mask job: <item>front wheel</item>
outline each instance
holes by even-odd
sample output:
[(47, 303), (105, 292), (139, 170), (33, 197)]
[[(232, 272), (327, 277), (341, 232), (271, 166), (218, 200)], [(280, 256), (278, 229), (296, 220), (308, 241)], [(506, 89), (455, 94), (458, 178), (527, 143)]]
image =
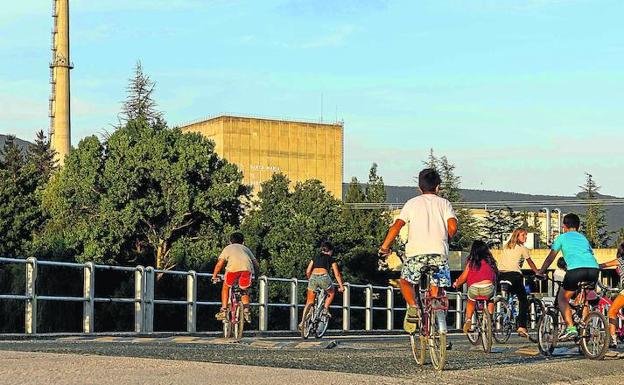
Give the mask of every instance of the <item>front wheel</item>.
[(318, 321), (316, 326), (315, 335), (316, 338), (321, 338), (325, 333), (328, 327), (329, 321), (329, 316), (319, 315)]
[(508, 341), (512, 332), (513, 325), (511, 321), (512, 315), (511, 310), (507, 301), (501, 298), (497, 298), (494, 302), (493, 328), (493, 337), (497, 342), (502, 344)]
[(235, 321), (233, 330), (235, 339), (241, 339), (243, 336), (244, 322), (244, 309), (242, 305), (243, 304), (238, 304), (238, 305), (235, 312)]
[(591, 311), (584, 320), (580, 332), (580, 346), (583, 353), (587, 358), (595, 360), (602, 359), (606, 353), (608, 349), (610, 335), (607, 322), (604, 316), (599, 311)]
[(559, 334), (559, 319), (558, 312), (552, 309), (546, 311), (541, 318), (538, 324), (537, 336), (538, 344), (538, 348), (541, 353), (546, 356), (551, 356), (557, 343)]
[[(444, 368), (446, 361), (447, 335), (446, 330), (440, 327), (438, 320), (438, 313), (440, 312), (445, 313), (441, 309), (436, 311), (432, 311), (431, 317), (429, 321), (430, 325), (430, 331), (428, 340), (430, 355), (433, 367), (440, 371)], [(442, 316), (439, 318), (447, 318)]]

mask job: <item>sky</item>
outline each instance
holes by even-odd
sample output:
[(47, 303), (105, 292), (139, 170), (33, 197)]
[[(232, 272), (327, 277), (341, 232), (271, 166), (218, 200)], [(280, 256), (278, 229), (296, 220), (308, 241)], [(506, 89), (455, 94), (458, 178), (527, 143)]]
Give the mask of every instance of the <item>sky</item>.
[[(624, 138), (624, 34), (621, 21), (624, 5), (622, 0), (340, 0), (131, 0), (70, 0), (71, 40), (72, 145), (87, 135), (103, 135), (113, 129), (135, 63), (140, 59), (145, 71), (156, 83), (155, 98), (171, 126), (219, 113), (233, 113), (273, 117), (345, 122), (345, 181), (354, 176), (366, 180), (371, 163), (376, 162), (386, 184), (411, 185), (430, 149), (454, 162), (463, 187), (529, 193), (574, 195), (589, 171), (606, 194), (623, 196), (624, 153), (620, 144)], [(32, 141), (37, 131), (48, 127), (51, 1), (23, 0), (3, 3), (0, 26), (0, 132)]]

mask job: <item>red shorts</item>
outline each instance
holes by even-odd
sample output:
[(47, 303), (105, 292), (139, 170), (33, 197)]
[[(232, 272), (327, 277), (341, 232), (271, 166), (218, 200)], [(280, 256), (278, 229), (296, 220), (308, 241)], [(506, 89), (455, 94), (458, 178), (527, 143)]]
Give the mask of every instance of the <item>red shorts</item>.
[(248, 289), (251, 285), (251, 271), (241, 271), (239, 272), (226, 272), (224, 277), (226, 285), (231, 287), (235, 285), (236, 281), (238, 281), (238, 284), (241, 289)]

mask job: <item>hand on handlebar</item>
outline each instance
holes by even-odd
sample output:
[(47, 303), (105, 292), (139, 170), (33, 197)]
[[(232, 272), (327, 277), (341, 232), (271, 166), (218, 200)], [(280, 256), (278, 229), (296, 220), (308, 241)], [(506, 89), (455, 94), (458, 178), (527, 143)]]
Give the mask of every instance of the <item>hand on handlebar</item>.
[(391, 248), (385, 248), (387, 249), (381, 248), (379, 248), (378, 251), (378, 256), (385, 257), (389, 256), (392, 252)]
[(221, 279), (218, 275), (214, 275), (211, 280), (213, 284), (217, 284), (218, 283), (222, 280)]
[(344, 287), (341, 285), (340, 285), (337, 290), (338, 290), (339, 293), (343, 293), (344, 291)]

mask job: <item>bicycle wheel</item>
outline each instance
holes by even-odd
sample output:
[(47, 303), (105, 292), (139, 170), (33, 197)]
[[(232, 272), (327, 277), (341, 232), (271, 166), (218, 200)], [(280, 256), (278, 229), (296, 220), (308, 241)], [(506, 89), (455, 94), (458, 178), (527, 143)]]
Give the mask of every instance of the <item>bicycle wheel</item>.
[(415, 360), (418, 365), (424, 365), (425, 361), (425, 357), (426, 341), (425, 337), (421, 336), (420, 333), (411, 333), (409, 335), (412, 353)]
[[(431, 312), (431, 317), (429, 321), (430, 327), (428, 341), (431, 360), (434, 368), (438, 370), (443, 370), (446, 362), (446, 355), (447, 339), (446, 328), (440, 325), (440, 320), (447, 320), (443, 310), (436, 310)], [(439, 313), (443, 313), (443, 316), (439, 316)]]
[(537, 335), (539, 352), (546, 356), (551, 356), (557, 343), (559, 334), (559, 313), (553, 309), (547, 309), (539, 322)]
[(311, 333), (313, 328), (313, 324), (312, 319), (314, 311), (314, 307), (311, 305), (305, 305), (302, 317), (302, 321), (301, 334), (303, 339), (308, 339)]
[(484, 352), (489, 353), (491, 352), (493, 335), (492, 334), (492, 319), (490, 315), (486, 305), (483, 310), (481, 314), (481, 337), (482, 345)]
[(604, 315), (597, 311), (592, 311), (585, 317), (580, 335), (581, 335), (580, 346), (583, 353), (587, 358), (595, 360), (602, 359), (606, 353), (608, 349), (610, 335), (608, 329), (608, 325)]
[(492, 330), (493, 338), (499, 343), (504, 344), (509, 340), (513, 326), (511, 320), (512, 315), (508, 302), (502, 298), (497, 298), (494, 302), (494, 312)]
[(541, 318), (544, 312), (544, 304), (539, 300), (533, 297), (529, 302), (529, 309), (528, 320), (527, 325), (528, 337), (531, 342), (537, 343), (538, 325)]
[(224, 338), (230, 338), (232, 335), (232, 323), (230, 322), (231, 314), (231, 306), (229, 303), (226, 309), (226, 317), (223, 321), (223, 328)]
[(329, 321), (329, 317), (324, 316), (320, 315), (316, 326), (315, 335), (316, 338), (321, 338), (325, 333), (328, 327)]
[(471, 320), (472, 326), (472, 330), (470, 331), (466, 334), (469, 341), (472, 345), (478, 345), (480, 341), (480, 336), (481, 336), (479, 332), (480, 327), (478, 324), (478, 320), (477, 316), (476, 311), (475, 311), (472, 316)]
[(244, 322), (244, 310), (242, 304), (239, 304), (236, 309), (235, 313), (235, 317), (236, 321), (233, 328), (234, 336), (235, 339), (241, 339), (243, 336)]

